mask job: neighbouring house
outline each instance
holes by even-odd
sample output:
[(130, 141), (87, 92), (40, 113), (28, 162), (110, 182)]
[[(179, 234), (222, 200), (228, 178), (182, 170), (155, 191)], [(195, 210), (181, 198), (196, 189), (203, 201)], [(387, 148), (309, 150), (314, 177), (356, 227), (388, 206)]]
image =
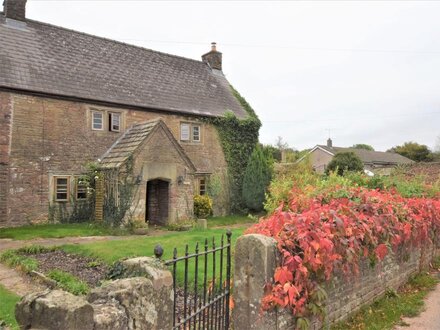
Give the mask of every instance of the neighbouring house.
[(104, 172), (116, 173), (114, 180), (105, 184), (114, 194), (118, 194), (119, 174), (130, 166), (132, 181), (137, 185), (131, 208), (137, 218), (157, 224), (163, 224), (184, 220), (193, 217), (193, 195), (206, 193), (209, 181), (214, 175), (222, 187), (214, 199), (215, 214), (228, 214), (230, 207), (228, 168), (218, 131), (209, 119), (218, 118), (230, 113), (243, 120), (250, 115), (237, 98), (222, 71), (222, 55), (213, 43), (212, 48), (200, 61), (159, 52), (39, 22), (26, 18), (26, 0), (4, 0), (4, 10), (0, 15), (0, 227), (20, 225), (47, 220), (51, 206), (69, 206), (86, 198), (86, 188), (79, 179), (89, 162), (97, 162)]
[(325, 172), (327, 166), (333, 158), (335, 154), (345, 152), (353, 152), (361, 159), (364, 164), (364, 169), (373, 173), (386, 175), (389, 174), (392, 169), (400, 165), (415, 163), (413, 161), (396, 153), (375, 151), (361, 149), (338, 147), (333, 146), (332, 140), (329, 138), (326, 145), (317, 145), (309, 151), (309, 153), (299, 161), (307, 157), (311, 165), (316, 172), (321, 174)]

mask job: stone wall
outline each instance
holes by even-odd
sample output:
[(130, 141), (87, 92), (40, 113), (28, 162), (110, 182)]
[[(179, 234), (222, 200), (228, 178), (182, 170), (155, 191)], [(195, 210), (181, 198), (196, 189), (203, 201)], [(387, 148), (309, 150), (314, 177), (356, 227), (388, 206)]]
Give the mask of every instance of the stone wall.
[[(84, 164), (96, 160), (104, 154), (124, 131), (134, 124), (161, 117), (173, 134), (177, 141), (180, 141), (180, 122), (196, 122), (201, 125), (201, 143), (180, 142), (185, 151), (199, 171), (214, 173), (222, 179), (223, 192), (214, 203), (216, 214), (225, 214), (229, 212), (228, 185), (226, 178), (227, 166), (217, 131), (215, 127), (194, 117), (156, 111), (147, 111), (122, 108), (113, 108), (84, 103), (19, 94), (0, 92), (0, 129), (2, 133), (0, 137), (0, 163), (4, 163), (7, 168), (2, 168), (2, 174), (7, 173), (9, 184), (9, 197), (7, 201), (0, 191), (0, 226), (16, 226), (47, 219), (49, 203), (53, 194), (53, 188), (50, 184), (52, 175), (71, 175), (84, 173)], [(122, 113), (121, 132), (111, 132), (106, 125), (102, 131), (91, 130), (91, 114), (93, 110)]]
[[(387, 289), (396, 289), (407, 281), (410, 276), (429, 266), (435, 254), (435, 248), (431, 245), (427, 245), (423, 249), (415, 248), (408, 254), (397, 255), (389, 255), (373, 268), (367, 260), (362, 261), (359, 275), (350, 277), (339, 274), (334, 274), (332, 281), (324, 285), (328, 294), (326, 319), (322, 322), (316, 319), (312, 321), (311, 329), (321, 329), (326, 325), (343, 320), (363, 306), (369, 304), (385, 293)], [(247, 235), (238, 237), (235, 254), (234, 293), (235, 307), (233, 311), (233, 322), (236, 329), (287, 329), (293, 327), (295, 320), (287, 310), (278, 310), (270, 312), (262, 313), (260, 306), (261, 299), (264, 295), (263, 288), (265, 283), (272, 278), (277, 264), (278, 252), (275, 239), (260, 235)]]
[(172, 274), (161, 266), (157, 259), (145, 257), (123, 260), (124, 278), (108, 282), (98, 288), (91, 291), (87, 297), (73, 295), (61, 290), (49, 290), (24, 296), (17, 305), (15, 313), (20, 329), (73, 330), (166, 330), (172, 329), (173, 319), (173, 308), (174, 302)]

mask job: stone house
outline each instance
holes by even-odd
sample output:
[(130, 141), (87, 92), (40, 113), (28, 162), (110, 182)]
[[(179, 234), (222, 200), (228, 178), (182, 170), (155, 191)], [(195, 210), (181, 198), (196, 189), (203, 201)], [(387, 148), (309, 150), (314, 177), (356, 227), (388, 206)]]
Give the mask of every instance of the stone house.
[(407, 158), (396, 153), (375, 151), (371, 151), (363, 149), (348, 148), (340, 147), (334, 147), (331, 139), (329, 138), (326, 145), (317, 145), (313, 148), (310, 151), (306, 156), (310, 162), (311, 166), (316, 172), (321, 174), (325, 172), (327, 166), (330, 162), (335, 154), (343, 152), (353, 152), (361, 159), (364, 164), (364, 169), (373, 173), (388, 175), (392, 169), (400, 165), (410, 164), (415, 162)]
[(223, 187), (214, 200), (215, 214), (228, 214), (230, 205), (228, 192), (227, 165), (217, 129), (209, 120), (232, 112), (237, 118), (244, 119), (249, 115), (234, 94), (222, 71), (222, 55), (213, 43), (210, 51), (199, 61), (159, 52), (27, 19), (25, 14), (26, 0), (4, 0), (4, 11), (0, 15), (0, 227), (21, 225), (47, 219), (50, 205), (70, 205), (86, 198), (86, 190), (78, 178), (85, 170), (85, 164), (98, 161), (103, 169), (118, 169), (129, 159), (132, 163), (132, 179), (137, 185), (134, 208), (137, 218), (160, 224), (192, 218), (194, 194), (206, 194), (209, 181), (214, 175)]

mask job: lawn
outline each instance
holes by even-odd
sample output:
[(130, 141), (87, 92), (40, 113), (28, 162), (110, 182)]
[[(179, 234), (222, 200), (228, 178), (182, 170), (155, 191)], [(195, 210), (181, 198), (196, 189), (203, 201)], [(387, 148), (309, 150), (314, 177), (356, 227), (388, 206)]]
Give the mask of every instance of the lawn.
[(15, 304), (17, 303), (20, 298), (16, 295), (10, 292), (0, 285), (0, 330), (2, 327), (2, 322), (13, 329), (19, 329), (15, 319), (14, 312), (15, 308)]
[[(164, 251), (163, 260), (171, 259), (173, 255), (173, 249), (177, 247), (178, 256), (183, 256), (185, 252), (185, 248), (188, 243), (189, 254), (193, 253), (197, 243), (199, 243), (199, 250), (202, 251), (206, 237), (209, 241), (209, 246), (211, 249), (213, 237), (218, 248), (222, 237), (226, 232), (226, 228), (216, 228), (218, 229), (198, 230), (194, 230), (183, 232), (173, 232), (159, 236), (152, 236), (138, 237), (128, 240), (124, 240), (100, 242), (77, 245), (66, 245), (61, 248), (67, 252), (79, 254), (99, 259), (109, 264), (126, 257), (145, 256), (153, 256), (154, 247), (159, 244), (163, 247)], [(247, 226), (243, 225), (232, 229), (232, 254), (233, 252), (235, 243), (238, 237), (242, 235)], [(177, 281), (180, 285), (183, 281), (184, 267), (184, 262), (179, 262), (177, 270)], [(194, 281), (194, 258), (188, 264), (188, 276), (190, 281)], [(198, 281), (201, 286), (202, 280), (204, 259), (202, 256), (199, 260), (199, 276)], [(208, 259), (208, 279), (212, 278), (212, 254)], [(220, 261), (220, 253), (216, 252), (216, 273), (219, 277)], [(225, 251), (223, 266), (223, 276), (225, 276), (226, 262), (225, 264), (226, 255)], [(226, 244), (226, 236), (224, 238)]]
[[(79, 224), (51, 224), (33, 225), (11, 228), (0, 228), (0, 238), (8, 238), (18, 240), (29, 240), (39, 238), (54, 238), (73, 237), (119, 235), (126, 235), (130, 234), (129, 230), (112, 228), (89, 223), (83, 223)], [(235, 215), (230, 216), (216, 217), (212, 217), (208, 219), (208, 227), (211, 228), (221, 226), (228, 226), (247, 223), (251, 223), (255, 220), (245, 216)]]
[(33, 225), (10, 228), (0, 228), (0, 238), (9, 238), (17, 240), (28, 240), (38, 238), (59, 238), (68, 237), (91, 236), (118, 235), (128, 234), (129, 233), (125, 230), (111, 228), (88, 223), (83, 223), (79, 224), (55, 224)]

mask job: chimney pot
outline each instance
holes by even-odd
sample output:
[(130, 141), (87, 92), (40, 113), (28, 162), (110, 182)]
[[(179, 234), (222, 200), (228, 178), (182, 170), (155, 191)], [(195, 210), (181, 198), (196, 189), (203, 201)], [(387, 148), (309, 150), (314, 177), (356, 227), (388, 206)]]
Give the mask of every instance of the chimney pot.
[(327, 147), (330, 147), (331, 149), (332, 145), (332, 139), (330, 138), (328, 138), (327, 143)]
[(26, 17), (26, 4), (27, 0), (4, 0), (3, 4), (4, 8), (4, 14), (6, 18), (8, 18), (16, 20), (25, 21)]
[(218, 51), (217, 52), (216, 42), (212, 42), (211, 45), (211, 51), (203, 55), (202, 56), (202, 60), (203, 62), (208, 64), (212, 69), (220, 70), (221, 72), (222, 68), (222, 53)]

